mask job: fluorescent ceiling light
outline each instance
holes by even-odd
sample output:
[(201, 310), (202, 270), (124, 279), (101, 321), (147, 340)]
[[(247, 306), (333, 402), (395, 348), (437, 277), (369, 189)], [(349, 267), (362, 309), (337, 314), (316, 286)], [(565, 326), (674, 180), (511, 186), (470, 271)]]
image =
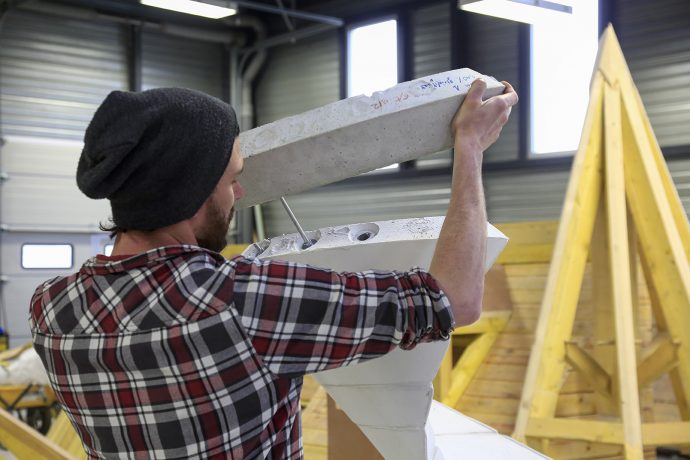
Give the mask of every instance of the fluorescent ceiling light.
[(459, 7), (463, 10), (497, 17), (520, 22), (532, 24), (566, 18), (572, 13), (572, 6), (563, 2), (559, 2), (544, 0), (459, 0)]
[[(184, 13), (201, 16), (213, 19), (218, 19), (233, 15), (237, 13), (236, 8), (225, 7), (193, 0), (140, 0), (141, 4)], [(215, 2), (223, 4), (230, 5), (230, 2)]]

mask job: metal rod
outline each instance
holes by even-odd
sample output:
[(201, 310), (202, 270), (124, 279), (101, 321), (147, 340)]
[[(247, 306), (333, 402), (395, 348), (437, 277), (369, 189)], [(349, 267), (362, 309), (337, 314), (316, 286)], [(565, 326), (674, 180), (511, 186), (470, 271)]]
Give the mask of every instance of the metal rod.
[[(289, 31), (294, 31), (294, 26), (291, 21), (289, 17), (283, 10), (282, 15), (285, 23)], [(282, 2), (282, 0), (276, 0), (276, 2), (281, 10), (282, 10), (286, 9)]]
[(258, 2), (241, 0), (232, 0), (236, 5), (250, 9), (271, 13), (290, 16), (295, 18), (309, 20), (339, 27), (345, 23), (342, 19), (336, 17), (312, 13), (292, 9), (282, 8)]
[(333, 30), (336, 26), (324, 24), (316, 24), (316, 25), (304, 27), (287, 33), (274, 36), (266, 39), (260, 40), (250, 47), (242, 50), (242, 54), (247, 54), (258, 50), (265, 49), (289, 43), (293, 43), (298, 40), (302, 39), (328, 31)]
[(303, 250), (313, 245), (310, 239), (309, 239), (299, 223), (296, 217), (292, 211), (284, 197), (281, 197), (280, 199), (285, 209), (293, 223), (296, 227), (299, 233), (304, 241)]

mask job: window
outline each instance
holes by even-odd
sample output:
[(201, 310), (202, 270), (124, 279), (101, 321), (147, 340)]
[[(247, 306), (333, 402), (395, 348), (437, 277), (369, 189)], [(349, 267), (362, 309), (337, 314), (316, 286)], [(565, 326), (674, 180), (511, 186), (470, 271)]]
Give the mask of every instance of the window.
[(21, 248), (21, 262), (22, 268), (29, 269), (68, 269), (73, 267), (73, 247), (69, 244), (23, 244)]
[(590, 0), (574, 0), (572, 17), (568, 17), (561, 21), (552, 21), (531, 25), (531, 149), (534, 154), (569, 152), (577, 151), (589, 98), (589, 85), (598, 46), (598, 2)]
[(106, 256), (110, 256), (112, 253), (114, 246), (113, 244), (107, 244), (104, 246), (103, 253)]
[[(347, 97), (362, 95), (370, 95), (375, 92), (392, 87), (398, 83), (397, 21), (393, 19), (352, 28), (348, 32)], [(400, 165), (397, 163), (375, 170), (379, 171), (397, 169)]]
[(374, 92), (386, 89), (398, 83), (397, 20), (391, 19), (385, 21), (352, 28), (348, 33), (347, 97), (363, 94), (370, 95)]

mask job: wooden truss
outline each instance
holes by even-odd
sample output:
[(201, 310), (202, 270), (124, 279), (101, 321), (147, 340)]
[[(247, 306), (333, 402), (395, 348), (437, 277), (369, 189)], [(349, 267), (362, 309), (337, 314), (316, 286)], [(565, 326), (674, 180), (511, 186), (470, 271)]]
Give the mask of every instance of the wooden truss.
[[(591, 94), (581, 142), (573, 164), (521, 400), (514, 437), (548, 453), (548, 439), (568, 439), (622, 445), (625, 460), (643, 459), (643, 446), (690, 444), (690, 226), (613, 30), (610, 25), (602, 37), (591, 87)], [(594, 420), (555, 418), (555, 411), (566, 363), (588, 380), (597, 395), (597, 412), (604, 416)], [(682, 421), (667, 423), (641, 423), (639, 390), (664, 374), (669, 372)], [(588, 255), (592, 265), (595, 310), (594, 347), (591, 353), (570, 339)], [(658, 334), (647, 350), (641, 348), (636, 341), (637, 265), (638, 255), (649, 291)]]

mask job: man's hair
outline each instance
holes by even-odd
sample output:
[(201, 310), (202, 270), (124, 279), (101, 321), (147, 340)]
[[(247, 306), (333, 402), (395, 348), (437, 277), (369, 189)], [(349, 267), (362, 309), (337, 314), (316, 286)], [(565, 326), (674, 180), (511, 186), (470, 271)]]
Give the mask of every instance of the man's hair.
[(99, 230), (110, 233), (110, 238), (113, 239), (120, 233), (124, 233), (127, 232), (127, 229), (119, 227), (114, 221), (112, 217), (108, 218), (108, 223), (99, 222)]

